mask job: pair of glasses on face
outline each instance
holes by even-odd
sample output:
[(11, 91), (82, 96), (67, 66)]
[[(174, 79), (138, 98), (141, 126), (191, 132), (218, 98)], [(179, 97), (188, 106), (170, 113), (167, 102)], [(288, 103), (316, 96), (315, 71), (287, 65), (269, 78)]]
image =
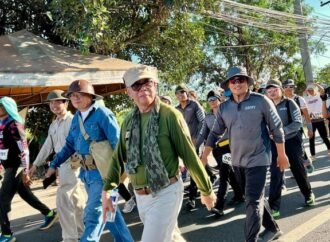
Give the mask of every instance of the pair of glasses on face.
[(248, 80), (244, 77), (235, 77), (231, 79), (230, 78), (229, 83), (234, 84), (241, 84), (247, 81)]
[(282, 87), (285, 89), (293, 89), (294, 87), (295, 86), (291, 86), (289, 85), (290, 86), (286, 86)]
[(133, 91), (137, 92), (140, 91), (143, 86), (147, 86), (150, 87), (152, 83), (153, 83), (151, 79), (141, 79), (143, 80), (139, 80), (139, 81), (134, 83), (131, 87)]

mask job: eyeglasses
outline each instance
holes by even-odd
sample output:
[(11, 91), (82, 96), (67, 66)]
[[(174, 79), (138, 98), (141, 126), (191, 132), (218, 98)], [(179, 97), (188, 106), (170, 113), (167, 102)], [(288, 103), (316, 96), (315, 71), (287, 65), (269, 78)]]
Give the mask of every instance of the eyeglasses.
[(212, 96), (208, 98), (208, 102), (214, 101), (218, 100), (218, 98), (214, 96)]
[(178, 92), (177, 90), (175, 94), (183, 94), (187, 92), (184, 90), (178, 90)]
[(236, 83), (241, 84), (247, 81), (247, 78), (243, 77), (234, 77), (234, 78), (229, 80), (230, 83), (233, 84), (238, 84)]
[(140, 80), (136, 82), (132, 85), (131, 86), (132, 90), (136, 92), (140, 91), (143, 86), (146, 85), (147, 87), (151, 87), (151, 84), (154, 82), (150, 79), (143, 79), (141, 80)]
[(289, 85), (287, 86), (283, 86), (284, 89), (288, 89), (286, 88), (292, 89), (295, 87), (293, 86)]

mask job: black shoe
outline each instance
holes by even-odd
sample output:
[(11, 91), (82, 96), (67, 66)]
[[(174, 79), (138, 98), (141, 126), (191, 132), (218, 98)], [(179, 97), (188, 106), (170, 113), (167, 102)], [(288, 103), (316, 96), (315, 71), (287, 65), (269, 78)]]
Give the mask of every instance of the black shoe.
[(263, 242), (267, 242), (272, 241), (278, 239), (282, 234), (283, 236), (283, 232), (280, 230), (274, 232), (266, 229), (261, 233), (260, 232), (259, 237), (257, 241)]
[(241, 203), (244, 203), (245, 201), (246, 200), (242, 197), (238, 198), (234, 197), (226, 204), (229, 206), (235, 206)]
[(195, 200), (188, 200), (187, 204), (186, 202), (186, 207), (188, 210), (192, 210), (196, 208), (196, 204)]
[(211, 209), (211, 213), (215, 214), (216, 217), (220, 217), (224, 216), (224, 213), (222, 209), (218, 209), (214, 207), (214, 208)]

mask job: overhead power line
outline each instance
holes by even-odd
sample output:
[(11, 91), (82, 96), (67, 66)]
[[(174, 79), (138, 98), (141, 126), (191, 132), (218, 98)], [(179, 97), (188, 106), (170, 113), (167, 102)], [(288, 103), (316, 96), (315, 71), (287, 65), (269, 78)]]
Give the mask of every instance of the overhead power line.
[[(205, 11), (203, 14), (212, 18), (224, 21), (231, 24), (236, 25), (242, 25), (259, 28), (272, 31), (283, 33), (306, 33), (310, 34), (316, 29), (323, 30), (330, 28), (330, 24), (328, 19), (318, 18), (308, 18), (305, 16), (289, 13), (273, 10), (263, 8), (239, 3), (232, 1), (227, 0), (223, 0), (218, 2), (218, 10), (210, 11)], [(297, 24), (298, 22), (303, 23), (302, 25)]]

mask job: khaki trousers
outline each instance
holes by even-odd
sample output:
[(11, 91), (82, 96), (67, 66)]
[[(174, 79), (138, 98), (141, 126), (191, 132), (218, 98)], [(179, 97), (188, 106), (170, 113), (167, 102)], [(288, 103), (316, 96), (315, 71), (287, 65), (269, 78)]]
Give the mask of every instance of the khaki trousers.
[(83, 220), (83, 212), (86, 202), (87, 196), (83, 184), (78, 177), (79, 173), (79, 169), (72, 169), (70, 164), (71, 163), (67, 161), (60, 166), (59, 171), (60, 185), (57, 191), (56, 201), (57, 209), (59, 216), (60, 223), (62, 231), (63, 242), (77, 242), (84, 229)]

